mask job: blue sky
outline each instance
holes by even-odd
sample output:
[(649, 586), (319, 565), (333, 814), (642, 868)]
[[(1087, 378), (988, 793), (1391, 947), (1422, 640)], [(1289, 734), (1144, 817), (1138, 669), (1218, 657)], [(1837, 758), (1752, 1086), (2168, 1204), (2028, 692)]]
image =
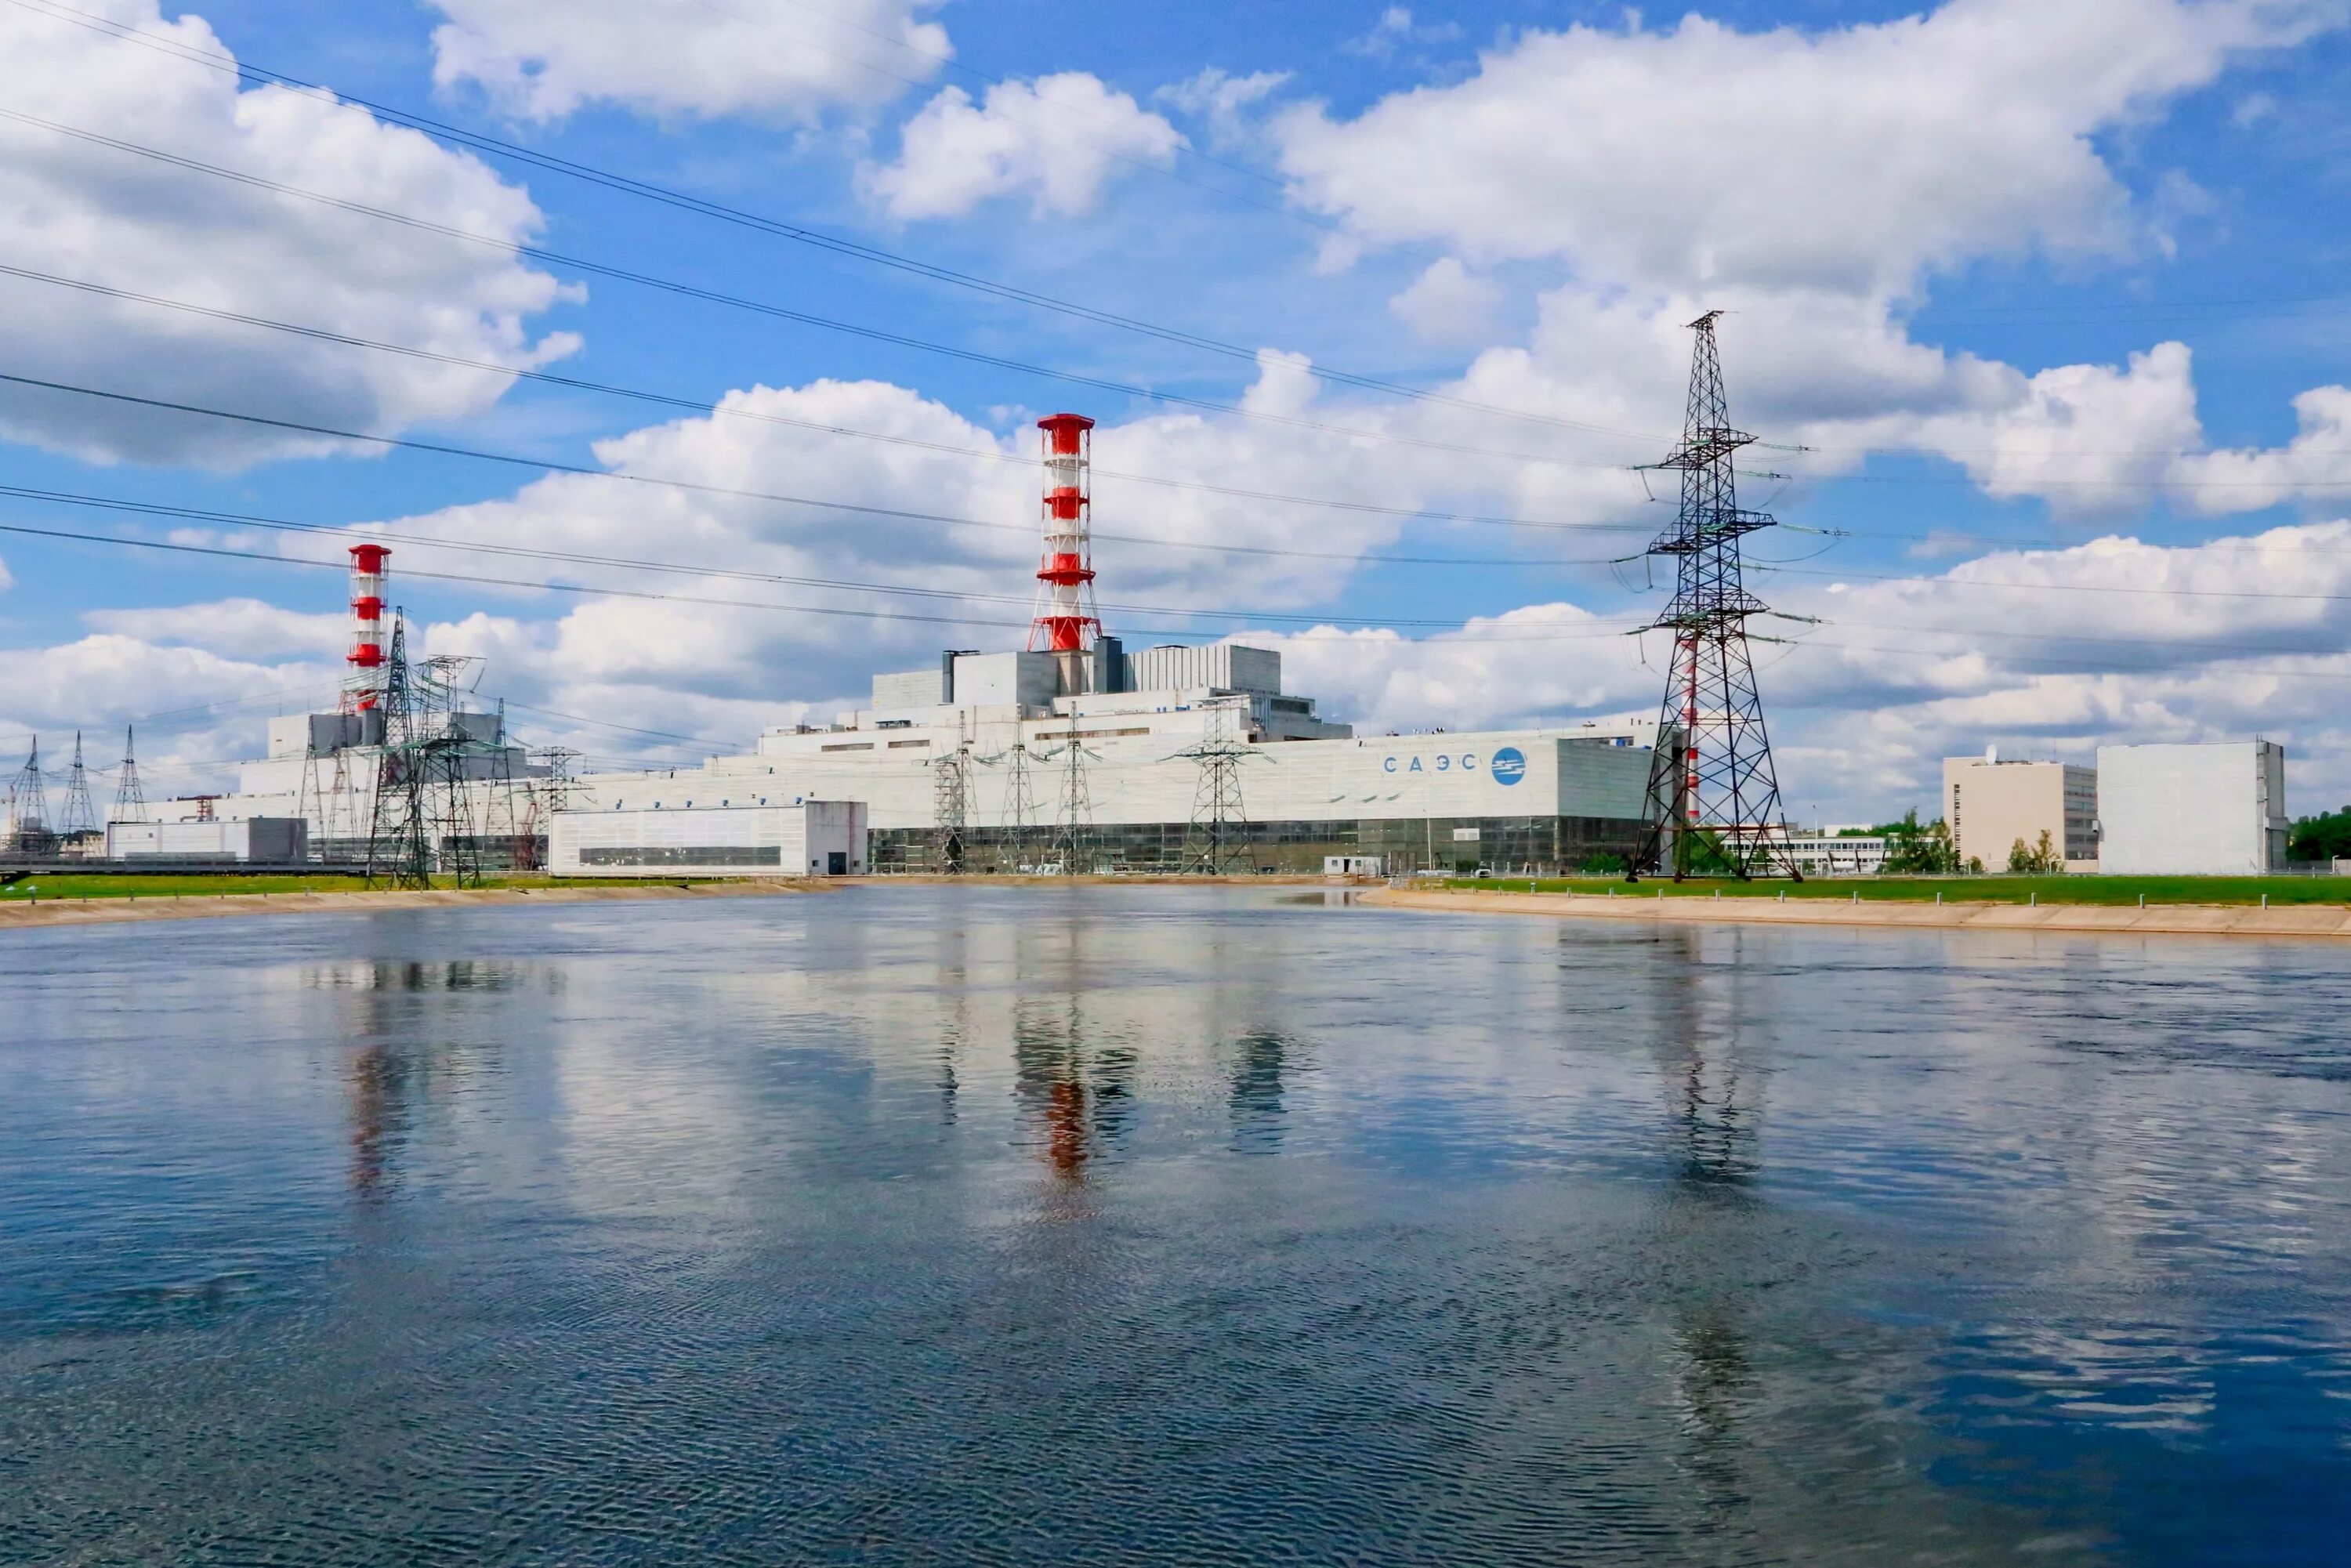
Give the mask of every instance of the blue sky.
[[(1033, 418), (1062, 406), (1094, 415), (1104, 619), (1135, 643), (1242, 634), (1282, 647), (1293, 685), (1370, 729), (1502, 726), (1652, 710), (1659, 648), (1628, 633), (1664, 597), (1635, 556), (1668, 515), (1635, 474), (1677, 430), (1691, 315), (1716, 307), (1735, 416), (1761, 437), (1742, 495), (1792, 526), (1754, 541), (1756, 591), (1804, 621), (1759, 622), (1763, 686), (1796, 814), (1846, 821), (1932, 804), (1938, 758), (1983, 748), (2084, 759), (2099, 742), (2271, 735), (2288, 743), (2295, 811), (2350, 799), (2351, 482), (2346, 7), (2337, 0), (1965, 0), (1939, 8), (1729, 5), (1678, 16), (1557, 5), (1091, 7), (961, 0), (457, 0), (378, 8), (11, 0), (0, 6), (0, 263), (43, 277), (0, 277), (0, 373), (688, 485), (698, 492), (355, 443), (0, 384), (0, 524), (246, 552), (263, 560), (0, 532), (0, 731), (11, 754), (145, 718), (141, 762), (174, 792), (253, 749), (262, 715), (331, 688), (344, 636), (336, 577), (284, 561), (337, 558), (347, 540), (67, 503), (71, 495), (391, 534), (398, 597), (429, 650), (478, 653), (528, 737), (611, 760), (695, 756), (855, 702), (869, 671), (1020, 639), (1033, 557)], [(1243, 351), (1227, 355), (992, 297), (667, 206), (221, 70), (224, 57), (600, 170)], [(51, 278), (685, 400), (684, 408), (514, 378), (66, 287)], [(793, 322), (613, 277), (612, 269), (1184, 400), (1176, 404)], [(403, 225), (130, 151), (158, 152), (415, 220)], [(1306, 363), (1438, 397), (1315, 379)], [(873, 585), (1005, 597), (914, 600)]]

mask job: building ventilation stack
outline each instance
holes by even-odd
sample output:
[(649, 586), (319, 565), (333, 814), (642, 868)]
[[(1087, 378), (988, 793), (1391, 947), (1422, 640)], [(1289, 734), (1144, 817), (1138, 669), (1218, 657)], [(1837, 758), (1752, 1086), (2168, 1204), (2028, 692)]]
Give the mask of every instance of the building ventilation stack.
[(386, 547), (368, 544), (351, 547), (350, 606), (353, 618), (353, 645), (346, 660), (351, 668), (345, 681), (342, 711), (350, 715), (376, 711), (381, 704), (383, 684), (381, 672), (387, 658), (382, 622), (385, 565), (392, 552)]
[[(1040, 585), (1029, 647), (1056, 656), (1062, 693), (1084, 691), (1086, 657), (1102, 631), (1092, 588), (1095, 573), (1091, 563), (1090, 455), (1092, 418), (1071, 413), (1057, 413), (1040, 420), (1046, 476), (1042, 504), (1043, 551), (1037, 577)], [(1116, 682), (1105, 679), (1102, 687), (1113, 690)]]

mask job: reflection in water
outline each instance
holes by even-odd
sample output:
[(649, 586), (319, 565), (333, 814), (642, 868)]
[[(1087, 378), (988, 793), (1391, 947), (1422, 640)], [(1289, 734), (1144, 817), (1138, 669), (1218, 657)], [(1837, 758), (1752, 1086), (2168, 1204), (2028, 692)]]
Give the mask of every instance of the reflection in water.
[(1086, 1038), (1083, 1012), (1074, 995), (1061, 1002), (1040, 998), (1022, 1002), (1013, 1024), (1018, 1095), (1025, 1113), (1028, 1140), (1057, 1175), (1071, 1182), (1081, 1179), (1086, 1165), (1113, 1145), (1125, 1124), (1135, 1055), (1129, 1049), (1095, 1045)]
[(435, 1073), (448, 1071), (451, 1046), (414, 1026), (419, 1019), (413, 998), (436, 994), (500, 994), (519, 991), (538, 977), (546, 990), (560, 992), (562, 973), (507, 961), (461, 959), (438, 962), (411, 961), (308, 965), (297, 971), (301, 988), (339, 994), (346, 998), (340, 1037), (353, 1042), (345, 1069), (350, 1190), (359, 1197), (374, 1197), (395, 1175), (392, 1160), (411, 1132), (417, 1100), (434, 1091)]
[(1281, 1034), (1268, 1030), (1245, 1034), (1238, 1043), (1228, 1097), (1233, 1133), (1232, 1146), (1238, 1150), (1269, 1152), (1278, 1146), (1283, 1126), (1284, 1063), (1294, 1049)]
[(395, 1147), (407, 1131), (410, 1066), (403, 1053), (388, 1045), (375, 1044), (358, 1051), (350, 1058), (349, 1092), (351, 1156), (350, 1179), (354, 1194), (371, 1197), (386, 1178), (388, 1147)]
[(136, 927), (37, 934), (10, 953), (22, 1027), (0, 1041), (0, 1561), (389, 1561), (1803, 1563), (2324, 1562), (2351, 1529), (2351, 955), (2312, 949), (1799, 931), (1736, 933), (1395, 915), (1236, 890), (903, 888), (797, 899), (208, 925), (162, 946)]

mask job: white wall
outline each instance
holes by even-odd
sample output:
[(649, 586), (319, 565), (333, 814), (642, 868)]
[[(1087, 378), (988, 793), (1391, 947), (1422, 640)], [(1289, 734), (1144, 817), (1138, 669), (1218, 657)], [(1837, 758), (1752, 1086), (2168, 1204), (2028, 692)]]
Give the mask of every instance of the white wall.
[(875, 674), (872, 682), (872, 700), (874, 709), (891, 712), (935, 707), (948, 703), (948, 676), (945, 666), (919, 670)]
[(2097, 756), (2101, 873), (2112, 874), (2258, 874), (2272, 870), (2282, 856), (2285, 824), (2282, 747), (2267, 741), (2100, 747)]
[[(1607, 729), (1496, 732), (1288, 742), (1251, 747), (1239, 772), (1245, 812), (1254, 821), (1571, 816), (1639, 819), (1652, 756), (1646, 746), (1611, 744), (1647, 734), (1643, 727)], [(707, 767), (636, 775), (590, 775), (578, 791), (583, 806), (670, 810), (768, 801), (854, 800), (870, 804), (872, 826), (886, 830), (930, 827), (937, 791), (932, 759), (951, 755), (959, 742), (952, 727), (903, 730), (769, 734), (757, 756), (716, 759)], [(1199, 765), (1181, 753), (1204, 734), (1204, 715), (1196, 709), (1174, 713), (1103, 714), (1080, 720), (1093, 822), (1102, 825), (1186, 821), (1198, 790)], [(1012, 746), (1024, 744), (1036, 824), (1051, 822), (1063, 778), (1069, 721), (1062, 719), (982, 724), (973, 737), (973, 826), (1010, 825)]]
[(286, 865), (306, 860), (309, 851), (308, 823), (301, 819), (254, 818), (241, 821), (202, 821), (109, 823), (107, 830), (107, 859), (125, 861), (140, 860), (257, 862)]
[(1134, 689), (1140, 691), (1197, 687), (1279, 695), (1281, 689), (1280, 653), (1234, 644), (1197, 646), (1170, 644), (1142, 650), (1130, 656)]
[(1049, 706), (1058, 691), (1058, 670), (1051, 654), (1041, 653), (1019, 652), (956, 655), (954, 662), (954, 697), (957, 706), (1019, 705), (1035, 707)]
[(865, 869), (866, 810), (861, 801), (826, 800), (794, 806), (754, 806), (565, 811), (550, 819), (549, 871), (557, 876), (668, 877), (687, 876), (799, 876), (831, 874), (831, 854), (842, 854), (841, 873), (861, 875)]

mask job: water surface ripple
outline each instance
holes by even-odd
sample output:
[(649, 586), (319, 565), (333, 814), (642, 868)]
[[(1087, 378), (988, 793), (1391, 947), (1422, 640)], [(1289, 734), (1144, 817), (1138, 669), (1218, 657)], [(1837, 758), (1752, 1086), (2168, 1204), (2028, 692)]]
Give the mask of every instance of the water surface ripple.
[(0, 1562), (52, 1563), (2340, 1563), (2351, 1518), (2351, 957), (2327, 946), (1967, 933), (1691, 929), (1378, 913), (1248, 890), (904, 887), (713, 904), (415, 912), (16, 933), (0, 948)]

